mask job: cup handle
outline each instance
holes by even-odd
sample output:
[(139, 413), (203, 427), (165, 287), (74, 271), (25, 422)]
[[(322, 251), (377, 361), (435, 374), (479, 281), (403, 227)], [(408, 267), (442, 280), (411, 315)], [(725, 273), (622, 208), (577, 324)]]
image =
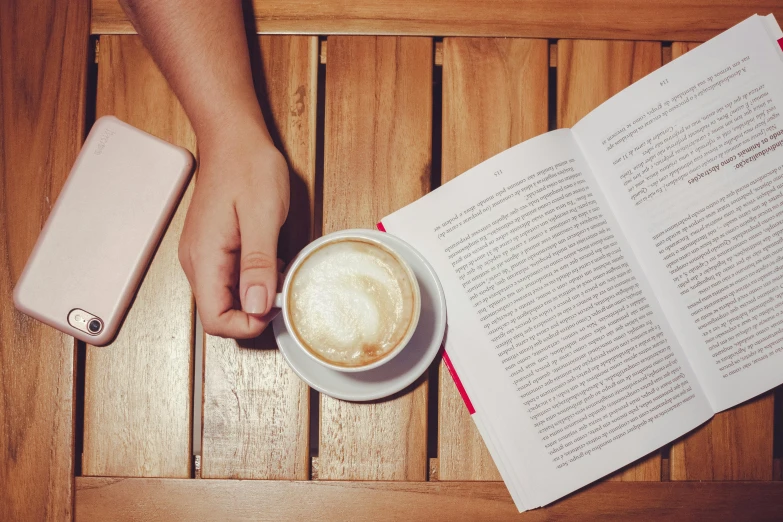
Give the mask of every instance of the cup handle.
[(273, 308), (275, 308), (282, 309), (284, 300), (283, 295), (282, 293), (277, 293), (273, 304)]

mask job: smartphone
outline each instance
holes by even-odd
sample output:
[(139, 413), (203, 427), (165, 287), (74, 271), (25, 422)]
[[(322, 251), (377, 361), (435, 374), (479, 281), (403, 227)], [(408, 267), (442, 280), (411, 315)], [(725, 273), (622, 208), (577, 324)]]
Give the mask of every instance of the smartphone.
[(90, 344), (102, 346), (114, 339), (145, 271), (188, 183), (195, 162), (190, 152), (144, 132), (112, 116), (104, 116), (96, 121), (89, 134), (40, 234), (14, 291), (14, 304), (19, 311)]

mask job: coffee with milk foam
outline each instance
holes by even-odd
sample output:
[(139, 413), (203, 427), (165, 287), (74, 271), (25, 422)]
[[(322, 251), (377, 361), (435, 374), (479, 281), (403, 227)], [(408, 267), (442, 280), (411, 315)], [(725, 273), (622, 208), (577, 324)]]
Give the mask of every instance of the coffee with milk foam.
[(309, 254), (292, 275), (288, 302), (290, 322), (296, 336), (313, 354), (331, 364), (344, 367), (358, 367), (370, 364), (386, 356), (403, 341), (416, 318), (417, 297), (406, 269), (396, 258), (383, 248), (372, 243), (355, 239), (345, 239), (324, 244)]

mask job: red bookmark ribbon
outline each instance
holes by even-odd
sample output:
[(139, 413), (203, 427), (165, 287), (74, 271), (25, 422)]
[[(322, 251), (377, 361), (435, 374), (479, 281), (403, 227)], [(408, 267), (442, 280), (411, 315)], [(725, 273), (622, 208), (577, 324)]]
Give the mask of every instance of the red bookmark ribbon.
[(447, 353), (444, 350), (443, 355), (443, 360), (450, 374), (454, 381), (458, 391), (464, 402), (470, 414), (472, 415), (476, 412), (462, 384), (460, 379), (453, 366)]

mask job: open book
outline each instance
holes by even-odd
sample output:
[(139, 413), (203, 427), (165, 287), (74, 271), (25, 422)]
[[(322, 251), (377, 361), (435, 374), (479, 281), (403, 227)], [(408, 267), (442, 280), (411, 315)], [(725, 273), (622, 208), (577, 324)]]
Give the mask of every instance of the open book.
[(432, 263), (446, 291), (449, 321), (445, 349), (480, 432), (520, 511), (545, 505), (653, 451), (708, 420), (714, 414), (783, 383), (783, 53), (776, 40), (783, 36), (772, 15), (754, 16), (640, 80), (591, 112), (571, 129), (552, 131), (502, 152), (385, 219), (378, 226), (410, 243)]

